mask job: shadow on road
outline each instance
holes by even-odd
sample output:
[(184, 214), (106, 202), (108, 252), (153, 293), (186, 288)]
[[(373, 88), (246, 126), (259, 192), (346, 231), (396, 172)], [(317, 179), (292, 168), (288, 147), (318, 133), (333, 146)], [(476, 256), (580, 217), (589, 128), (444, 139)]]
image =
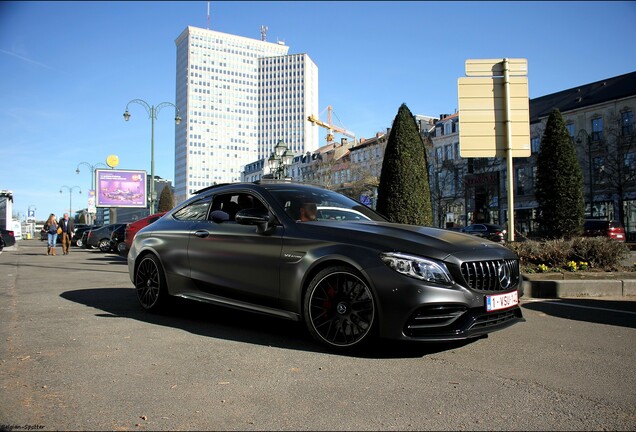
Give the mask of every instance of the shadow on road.
[(566, 319), (632, 328), (636, 328), (636, 302), (632, 301), (621, 301), (586, 299), (577, 299), (570, 298), (566, 299), (556, 299), (547, 301), (531, 302), (523, 303), (522, 308), (540, 312), (553, 316)]
[[(61, 298), (104, 311), (95, 316), (106, 318), (127, 318), (162, 326), (177, 328), (195, 334), (207, 337), (296, 350), (326, 353), (331, 353), (312, 339), (305, 329), (303, 323), (286, 320), (248, 312), (177, 298), (172, 298), (172, 306), (169, 312), (160, 314), (146, 312), (140, 307), (133, 288), (99, 288), (68, 291), (61, 294)], [(429, 344), (407, 343), (379, 340), (371, 346), (346, 355), (358, 357), (380, 359), (401, 358), (415, 358), (453, 349), (472, 343), (473, 341)]]

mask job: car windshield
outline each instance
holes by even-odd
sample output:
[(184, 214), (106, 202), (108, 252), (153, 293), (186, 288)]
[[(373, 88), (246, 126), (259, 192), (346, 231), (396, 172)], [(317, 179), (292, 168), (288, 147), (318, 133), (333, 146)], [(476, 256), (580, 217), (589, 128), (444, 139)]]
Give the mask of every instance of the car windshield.
[(300, 220), (300, 208), (308, 204), (315, 205), (316, 220), (350, 221), (354, 220), (363, 220), (386, 221), (383, 217), (376, 213), (371, 209), (341, 194), (326, 190), (315, 188), (282, 188), (270, 189), (269, 191), (276, 200), (294, 220)]

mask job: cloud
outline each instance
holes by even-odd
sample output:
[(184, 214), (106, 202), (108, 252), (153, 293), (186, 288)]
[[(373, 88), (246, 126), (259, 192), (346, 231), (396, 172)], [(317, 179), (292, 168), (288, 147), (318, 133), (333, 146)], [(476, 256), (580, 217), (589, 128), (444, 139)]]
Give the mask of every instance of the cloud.
[(51, 70), (55, 70), (54, 68), (45, 64), (36, 61), (17, 54), (13, 52), (7, 51), (3, 49), (0, 49), (0, 53), (15, 57), (26, 62), (45, 68)]

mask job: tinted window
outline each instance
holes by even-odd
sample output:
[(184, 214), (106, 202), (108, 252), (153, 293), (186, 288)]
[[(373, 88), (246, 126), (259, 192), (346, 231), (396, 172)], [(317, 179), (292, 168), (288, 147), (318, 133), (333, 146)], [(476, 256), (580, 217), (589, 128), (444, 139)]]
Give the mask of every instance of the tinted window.
[(296, 220), (299, 218), (299, 212), (300, 206), (304, 203), (315, 203), (318, 208), (325, 207), (329, 207), (334, 209), (353, 210), (372, 220), (379, 221), (385, 221), (382, 217), (367, 207), (343, 195), (327, 190), (317, 189), (291, 188), (287, 189), (278, 189), (270, 190), (271, 194), (292, 218)]
[(173, 217), (178, 220), (205, 220), (207, 217), (207, 213), (210, 203), (210, 198), (206, 198), (191, 203), (185, 207), (177, 211), (173, 215)]

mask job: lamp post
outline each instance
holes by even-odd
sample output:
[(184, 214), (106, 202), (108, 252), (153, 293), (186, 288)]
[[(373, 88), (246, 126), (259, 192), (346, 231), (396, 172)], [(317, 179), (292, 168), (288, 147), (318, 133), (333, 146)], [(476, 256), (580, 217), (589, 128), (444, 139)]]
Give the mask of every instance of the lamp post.
[(580, 135), (584, 134), (587, 141), (588, 168), (589, 186), (590, 215), (590, 217), (594, 217), (594, 203), (593, 186), (593, 182), (592, 159), (591, 148), (592, 140), (590, 135), (585, 129), (581, 129), (577, 134), (576, 143), (580, 145), (583, 142)]
[[(80, 166), (85, 165), (88, 167), (91, 173), (91, 190), (96, 191), (96, 186), (95, 171), (100, 165), (105, 168), (109, 168), (105, 164), (101, 163), (91, 164), (87, 162), (80, 162), (76, 168), (76, 172), (79, 176), (80, 170)], [(92, 223), (91, 217), (94, 213), (91, 214), (89, 210), (86, 217), (86, 223)], [(90, 193), (89, 196), (90, 199)]]
[(100, 165), (104, 167), (105, 168), (109, 168), (104, 164), (99, 162), (93, 165), (88, 163), (89, 162), (81, 162), (77, 165), (76, 169), (76, 173), (79, 175), (80, 171), (79, 167), (82, 165), (85, 165), (90, 169), (91, 173), (91, 189), (94, 190), (96, 189), (95, 178), (95, 171), (98, 167)]
[(81, 188), (77, 185), (70, 187), (66, 185), (62, 185), (60, 189), (60, 194), (62, 194), (64, 188), (68, 189), (69, 193), (69, 216), (72, 217), (72, 192), (76, 187), (79, 191), (79, 194), (81, 194)]
[(177, 106), (170, 102), (162, 102), (155, 107), (154, 105), (149, 105), (146, 101), (139, 99), (133, 99), (126, 104), (126, 109), (123, 115), (126, 122), (132, 117), (128, 110), (128, 107), (132, 102), (143, 106), (146, 110), (151, 120), (151, 168), (150, 191), (150, 214), (155, 214), (155, 204), (156, 200), (154, 182), (155, 177), (154, 174), (154, 123), (160, 110), (167, 106), (171, 106), (175, 108), (175, 121), (176, 125), (179, 125), (181, 121), (179, 110)]
[(282, 140), (279, 140), (273, 151), (268, 159), (268, 166), (274, 179), (282, 179), (286, 178), (286, 171), (293, 161), (293, 153)]

